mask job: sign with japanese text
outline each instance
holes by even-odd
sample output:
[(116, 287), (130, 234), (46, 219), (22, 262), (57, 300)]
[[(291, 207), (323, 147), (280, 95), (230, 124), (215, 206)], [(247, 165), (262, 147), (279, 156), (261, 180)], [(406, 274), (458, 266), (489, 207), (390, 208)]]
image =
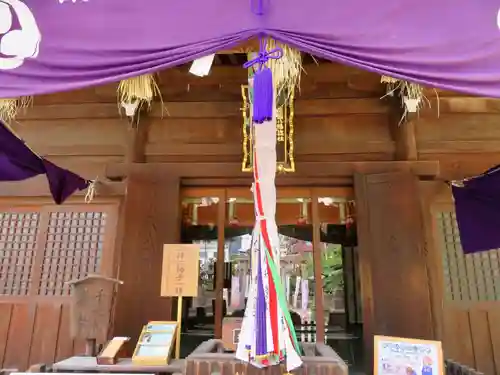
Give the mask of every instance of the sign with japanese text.
[(381, 336), (374, 336), (374, 375), (443, 375), (443, 355), (441, 342), (437, 341), (424, 340), (404, 338)]
[(162, 278), (161, 279), (161, 296), (168, 297), (196, 297), (198, 293), (199, 267), (199, 245), (191, 244), (165, 244), (163, 250)]
[(222, 335), (222, 339), (224, 346), (225, 350), (236, 350), (237, 345), (239, 341), (239, 337), (240, 335), (243, 318), (235, 317), (227, 317), (223, 319)]

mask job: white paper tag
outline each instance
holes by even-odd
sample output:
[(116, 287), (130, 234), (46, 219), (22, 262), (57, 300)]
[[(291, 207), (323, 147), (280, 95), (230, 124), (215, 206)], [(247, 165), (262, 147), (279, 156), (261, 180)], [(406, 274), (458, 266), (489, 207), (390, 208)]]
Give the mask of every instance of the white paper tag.
[(201, 58), (194, 60), (189, 71), (192, 74), (200, 77), (204, 77), (208, 75), (211, 69), (215, 57), (215, 53), (211, 55), (205, 56)]

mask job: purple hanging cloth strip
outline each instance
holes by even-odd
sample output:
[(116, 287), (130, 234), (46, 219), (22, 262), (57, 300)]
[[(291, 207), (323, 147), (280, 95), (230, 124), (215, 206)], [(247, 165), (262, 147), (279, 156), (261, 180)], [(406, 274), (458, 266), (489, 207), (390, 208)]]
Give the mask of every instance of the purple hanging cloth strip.
[(70, 195), (79, 190), (84, 190), (90, 185), (90, 181), (86, 180), (70, 171), (59, 167), (47, 160), (41, 157), (34, 152), (4, 124), (0, 120), (0, 182), (7, 182), (22, 181), (42, 174), (46, 175), (49, 183), (49, 187), (54, 200), (58, 204), (63, 203)]
[[(253, 113), (252, 120), (254, 123), (261, 124), (272, 119), (274, 98), (273, 81), (272, 71), (264, 65), (271, 59), (280, 59), (283, 55), (283, 50), (280, 48), (275, 48), (270, 51), (267, 51), (264, 37), (261, 34), (260, 39), (258, 56), (243, 65), (246, 70), (256, 65), (258, 66), (253, 79)], [(264, 13), (263, 4), (263, 0), (257, 0), (257, 5), (255, 8), (253, 0), (251, 3), (252, 12), (261, 17)]]
[(463, 183), (451, 183), (454, 200), (456, 216), (463, 252), (466, 254), (500, 248), (500, 231), (498, 225), (500, 218), (500, 166), (496, 166), (476, 177), (464, 180)]

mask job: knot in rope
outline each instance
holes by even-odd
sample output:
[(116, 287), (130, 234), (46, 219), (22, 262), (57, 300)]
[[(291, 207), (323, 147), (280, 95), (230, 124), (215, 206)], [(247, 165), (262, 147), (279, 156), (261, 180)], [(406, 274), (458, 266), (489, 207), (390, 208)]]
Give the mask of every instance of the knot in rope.
[(283, 50), (280, 48), (275, 48), (269, 51), (266, 51), (263, 41), (261, 40), (260, 50), (257, 55), (254, 59), (250, 60), (243, 65), (244, 68), (247, 69), (256, 65), (258, 65), (261, 71), (264, 66), (271, 58), (276, 60), (280, 59), (283, 55)]

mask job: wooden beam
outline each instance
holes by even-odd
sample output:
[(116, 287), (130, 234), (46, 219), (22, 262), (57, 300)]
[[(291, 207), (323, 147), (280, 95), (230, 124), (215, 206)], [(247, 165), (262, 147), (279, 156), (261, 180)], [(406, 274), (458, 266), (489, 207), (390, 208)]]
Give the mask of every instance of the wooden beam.
[[(389, 171), (410, 171), (414, 174), (421, 177), (433, 178), (439, 175), (439, 162), (435, 161), (386, 161), (376, 162), (307, 162), (297, 163), (297, 172), (292, 174), (295, 177), (306, 178), (313, 177), (347, 177), (351, 176), (355, 173), (381, 173)], [(186, 178), (199, 178), (203, 177), (216, 178), (244, 178), (250, 176), (246, 173), (241, 171), (241, 163), (234, 162), (232, 163), (134, 163), (129, 166), (125, 163), (121, 163), (109, 164), (106, 169), (106, 176), (112, 180), (119, 180), (124, 178), (128, 175), (129, 171), (146, 174), (162, 173), (173, 174)]]
[(389, 118), (390, 133), (395, 144), (395, 159), (402, 161), (413, 161), (418, 159), (417, 144), (415, 134), (415, 123), (417, 120), (416, 114), (412, 113), (406, 113), (406, 115), (399, 96), (395, 95), (391, 97), (386, 97), (390, 107)]
[[(326, 78), (320, 76), (316, 77), (316, 66), (303, 68), (308, 72), (303, 75), (301, 80), (300, 95), (297, 99), (340, 98), (350, 99), (371, 97), (379, 99), (385, 92), (372, 76), (363, 72), (353, 75), (353, 80), (349, 80), (349, 75), (343, 77), (337, 73), (334, 66), (329, 69), (321, 69)], [(177, 74), (173, 84), (169, 76), (162, 78), (162, 82), (158, 82), (164, 102), (205, 101), (209, 98), (213, 101), (241, 101), (241, 85), (246, 83), (244, 74), (236, 79), (221, 78), (219, 82), (209, 76), (202, 78), (197, 77), (184, 72), (184, 75)], [(113, 116), (117, 116), (116, 105), (116, 87), (111, 85), (97, 87), (93, 90), (89, 89), (71, 92), (72, 95), (54, 94), (36, 97), (35, 104), (30, 110), (19, 114), (17, 119), (29, 118), (32, 111), (41, 106), (52, 105), (65, 105), (76, 104), (80, 105), (113, 104), (115, 111)], [(212, 74), (217, 77), (220, 69), (224, 72), (227, 67), (214, 65)], [(97, 112), (100, 113), (100, 106), (96, 106)], [(372, 86), (367, 84), (372, 82)]]
[[(45, 176), (38, 176), (28, 181), (14, 182), (2, 182), (0, 185), (0, 197), (50, 197), (51, 193)], [(125, 195), (125, 183), (121, 182), (115, 182), (106, 181), (102, 182), (98, 182), (96, 188), (96, 197), (104, 197), (121, 196)], [(78, 196), (83, 197), (86, 193), (86, 191), (78, 191), (72, 196)]]
[[(294, 187), (294, 188), (303, 186), (312, 187), (334, 186), (338, 187), (351, 186), (353, 181), (351, 177), (326, 177), (302, 179), (292, 174), (287, 174), (283, 175), (277, 175), (276, 184), (279, 187)], [(251, 184), (253, 180), (252, 176), (250, 174), (245, 178), (242, 177), (238, 178), (186, 178), (181, 181), (183, 187), (221, 187), (225, 188), (229, 186), (234, 187), (243, 187), (247, 189)], [(250, 191), (249, 194), (251, 196)]]
[(500, 144), (499, 140), (432, 140), (428, 141), (419, 141), (419, 152), (421, 155), (426, 154), (457, 154), (463, 156), (463, 153), (472, 154), (480, 154), (484, 155), (490, 153), (498, 153), (500, 150)]
[(254, 38), (253, 38), (242, 43), (227, 50), (223, 50), (216, 53), (219, 54), (229, 54), (242, 53), (255, 52), (259, 51), (259, 43), (258, 39)]
[[(134, 128), (140, 129), (144, 123), (148, 123), (150, 118), (214, 118), (241, 117), (242, 98), (240, 93), (237, 99), (230, 101), (215, 101), (211, 100), (199, 101), (188, 100), (184, 101), (164, 101), (161, 106), (160, 103), (153, 104), (150, 112), (141, 111), (141, 114), (131, 120)], [(295, 100), (293, 113), (297, 116), (320, 116), (344, 114), (384, 114), (388, 112), (388, 106), (378, 98), (303, 99), (300, 97)], [(120, 119), (115, 103), (83, 103), (81, 104), (56, 104), (35, 106), (17, 119), (29, 125), (34, 120), (78, 120), (91, 118), (96, 119)]]

